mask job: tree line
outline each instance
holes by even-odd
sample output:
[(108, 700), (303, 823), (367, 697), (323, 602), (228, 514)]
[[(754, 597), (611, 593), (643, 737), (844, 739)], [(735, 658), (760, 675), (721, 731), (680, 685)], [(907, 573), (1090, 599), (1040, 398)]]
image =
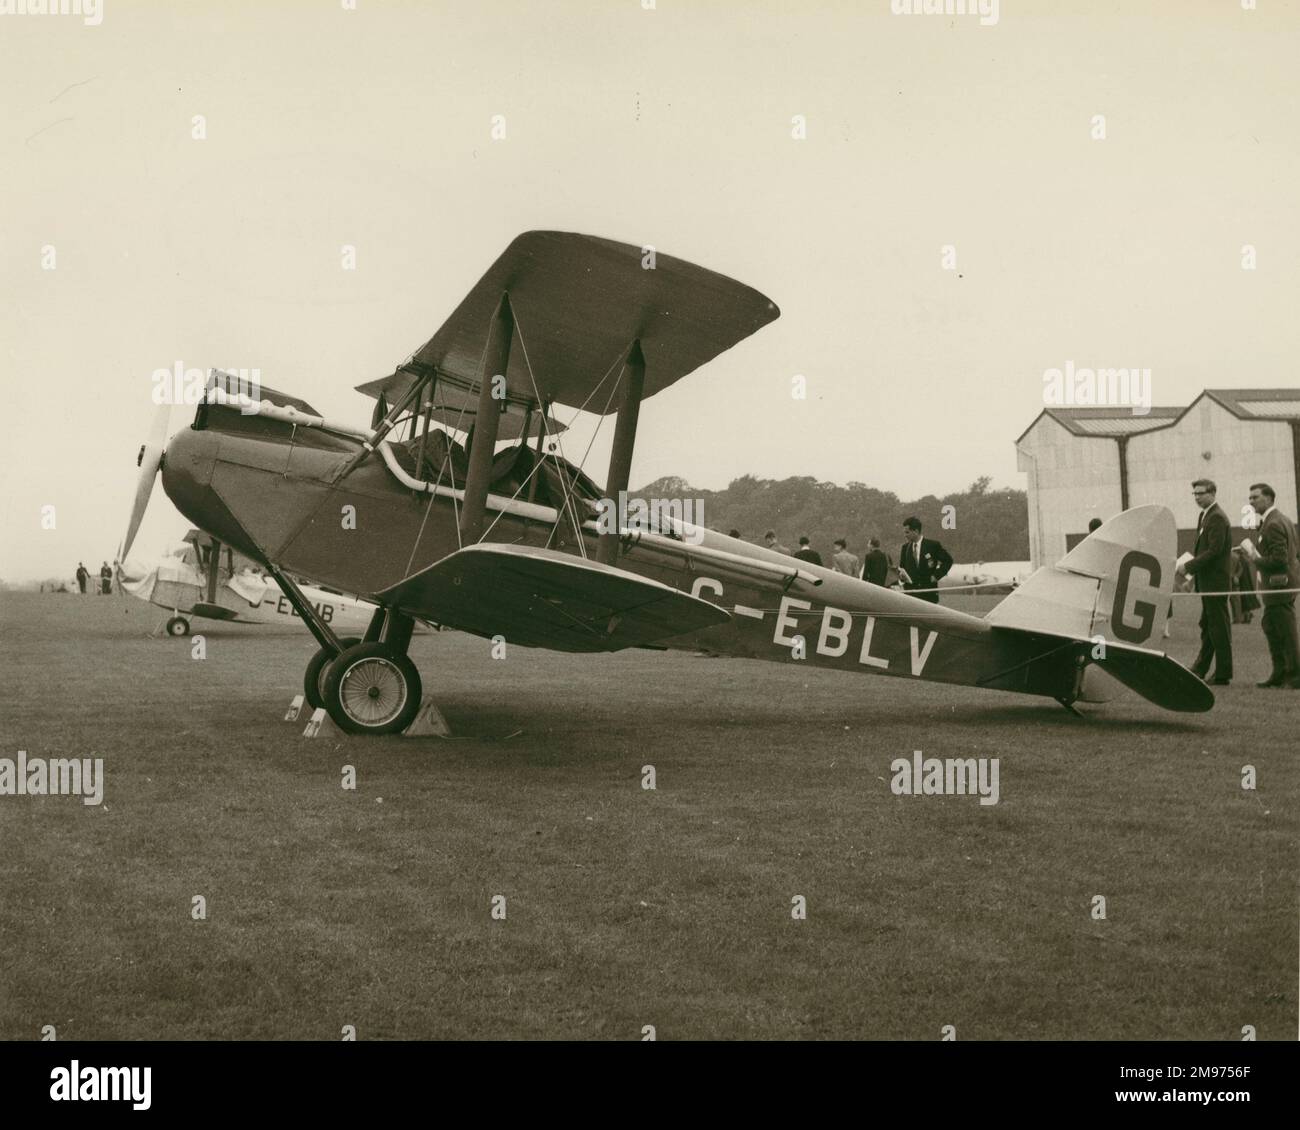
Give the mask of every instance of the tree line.
[(703, 499), (704, 525), (724, 533), (737, 528), (744, 539), (757, 544), (769, 528), (775, 530), (780, 541), (793, 550), (801, 534), (809, 537), (814, 548), (827, 558), (835, 538), (845, 538), (851, 551), (861, 555), (869, 537), (876, 536), (894, 560), (902, 543), (902, 520), (913, 514), (923, 521), (925, 535), (939, 539), (959, 563), (1029, 559), (1027, 493), (1009, 488), (990, 489), (991, 478), (983, 475), (963, 491), (941, 496), (928, 495), (910, 501), (855, 481), (843, 486), (804, 475), (778, 480), (743, 475), (718, 492), (694, 488), (678, 476), (665, 476), (631, 493), (633, 498)]

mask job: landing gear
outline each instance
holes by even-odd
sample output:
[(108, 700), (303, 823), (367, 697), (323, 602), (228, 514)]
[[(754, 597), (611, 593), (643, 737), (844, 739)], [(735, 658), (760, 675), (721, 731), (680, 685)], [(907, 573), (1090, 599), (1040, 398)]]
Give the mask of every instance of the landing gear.
[(399, 733), (413, 721), (421, 705), (422, 687), (419, 673), (404, 651), (398, 651), (390, 642), (372, 642), (358, 644), (348, 648), (326, 666), (322, 692), (325, 709), (338, 727), (347, 733), (370, 735)]
[(1084, 678), (1087, 666), (1087, 660), (1084, 654), (1077, 654), (1074, 659), (1074, 675), (1073, 684), (1068, 695), (1057, 696), (1057, 700), (1068, 712), (1077, 717), (1085, 717), (1072, 705), (1083, 695), (1084, 685)]
[(190, 625), (188, 620), (182, 616), (176, 615), (169, 619), (166, 624), (166, 631), (169, 636), (175, 637), (179, 637), (188, 635), (190, 631)]
[[(325, 705), (323, 690), (328, 665), (341, 653), (320, 647), (308, 663), (304, 676), (304, 696), (307, 703), (314, 709), (320, 708)], [(355, 637), (346, 637), (339, 640), (339, 644), (342, 649), (348, 649), (363, 641)]]
[(351, 734), (378, 735), (402, 732), (415, 718), (421, 706), (422, 687), (418, 672), (406, 654), (415, 625), (412, 617), (394, 608), (376, 607), (363, 641), (337, 637), (303, 595), (296, 582), (269, 562), (266, 568), (320, 645), (304, 673), (304, 697), (314, 709), (324, 708), (340, 730)]

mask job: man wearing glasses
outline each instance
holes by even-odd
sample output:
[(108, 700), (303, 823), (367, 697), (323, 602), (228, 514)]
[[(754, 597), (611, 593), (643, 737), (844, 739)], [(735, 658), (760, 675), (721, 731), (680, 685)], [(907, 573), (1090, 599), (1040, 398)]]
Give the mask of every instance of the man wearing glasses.
[[(1201, 510), (1193, 556), (1184, 567), (1184, 573), (1193, 577), (1196, 591), (1201, 594), (1201, 613), (1199, 623), (1201, 639), (1200, 651), (1191, 667), (1192, 672), (1211, 685), (1227, 686), (1233, 677), (1233, 667), (1229, 596), (1207, 594), (1227, 594), (1230, 589), (1231, 565), (1231, 524), (1226, 514), (1216, 501), (1217, 487), (1211, 479), (1198, 479), (1192, 484), (1194, 499)], [(1209, 675), (1212, 662), (1214, 667), (1213, 679)]]

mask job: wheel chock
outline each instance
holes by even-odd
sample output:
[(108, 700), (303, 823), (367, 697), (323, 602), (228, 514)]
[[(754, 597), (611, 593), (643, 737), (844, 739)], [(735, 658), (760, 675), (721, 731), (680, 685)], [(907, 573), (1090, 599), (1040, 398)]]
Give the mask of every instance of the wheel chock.
[(315, 708), (303, 732), (303, 738), (312, 738), (324, 736), (331, 737), (346, 737), (329, 716), (325, 708)]
[(284, 721), (291, 722), (298, 720), (304, 703), (304, 696), (300, 694), (294, 696), (289, 705), (284, 716)]
[(425, 697), (415, 718), (403, 732), (404, 737), (432, 736), (443, 737), (451, 737), (450, 727), (432, 699)]
[[(426, 736), (451, 737), (451, 729), (433, 700), (426, 698), (422, 702), (416, 717), (403, 733), (403, 737), (422, 737)], [(337, 727), (324, 708), (315, 708), (303, 731), (303, 738), (312, 738), (325, 736), (341, 738), (349, 736)], [(299, 708), (292, 704), (285, 720), (290, 720)], [(295, 703), (300, 696), (295, 696)]]

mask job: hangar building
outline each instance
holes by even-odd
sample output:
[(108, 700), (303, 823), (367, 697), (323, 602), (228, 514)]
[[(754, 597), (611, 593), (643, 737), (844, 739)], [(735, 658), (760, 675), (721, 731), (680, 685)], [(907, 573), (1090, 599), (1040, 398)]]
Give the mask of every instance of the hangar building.
[(1147, 415), (1134, 415), (1130, 407), (1046, 407), (1016, 441), (1018, 468), (1028, 474), (1030, 556), (1034, 567), (1055, 563), (1085, 536), (1090, 518), (1107, 518), (1131, 506), (1157, 502), (1172, 509), (1179, 529), (1179, 552), (1192, 548), (1198, 513), (1189, 485), (1195, 478), (1210, 477), (1218, 485), (1218, 500), (1234, 521), (1234, 544), (1245, 535), (1240, 523), (1251, 483), (1265, 480), (1276, 490), (1278, 507), (1295, 519), (1300, 488), (1300, 388), (1284, 389), (1207, 389), (1186, 408), (1153, 407)]

